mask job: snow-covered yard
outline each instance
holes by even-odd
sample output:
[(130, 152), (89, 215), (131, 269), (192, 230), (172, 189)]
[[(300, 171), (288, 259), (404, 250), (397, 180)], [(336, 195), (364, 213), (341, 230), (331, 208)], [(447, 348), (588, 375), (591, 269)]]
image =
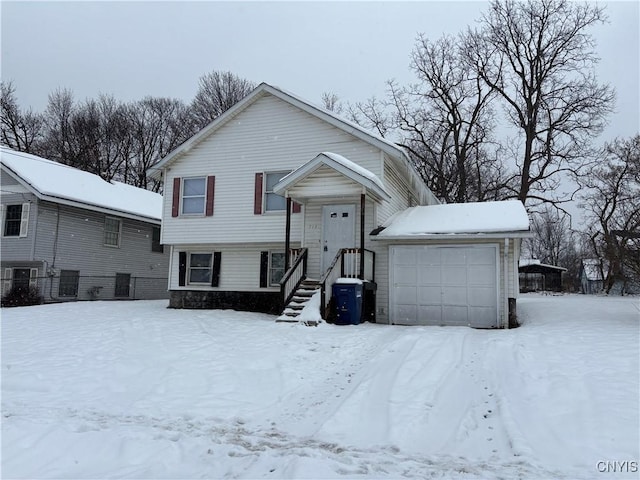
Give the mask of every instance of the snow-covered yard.
[(307, 327), (296, 324), (275, 323), (273, 316), (229, 311), (168, 310), (164, 301), (72, 303), (2, 310), (2, 478), (554, 478), (638, 478), (639, 447), (639, 343), (640, 307), (638, 298), (525, 295), (517, 304), (525, 325), (511, 331), (485, 331), (454, 327), (408, 327), (377, 325)]

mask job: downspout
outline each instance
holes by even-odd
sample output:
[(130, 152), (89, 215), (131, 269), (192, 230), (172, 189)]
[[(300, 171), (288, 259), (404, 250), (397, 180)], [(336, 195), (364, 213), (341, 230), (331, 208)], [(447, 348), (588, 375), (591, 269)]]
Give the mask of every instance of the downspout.
[(360, 202), (360, 254), (359, 277), (362, 280), (364, 280), (365, 264), (365, 253), (364, 249), (365, 245), (365, 236), (364, 232), (365, 228), (365, 194), (362, 192)]
[(508, 290), (509, 280), (508, 282), (509, 265), (508, 261), (509, 255), (509, 238), (505, 238), (504, 245), (504, 257), (503, 261), (504, 265), (503, 267), (504, 271), (504, 306), (503, 313), (504, 311), (503, 322), (503, 328), (509, 328), (509, 300), (508, 302), (509, 294)]

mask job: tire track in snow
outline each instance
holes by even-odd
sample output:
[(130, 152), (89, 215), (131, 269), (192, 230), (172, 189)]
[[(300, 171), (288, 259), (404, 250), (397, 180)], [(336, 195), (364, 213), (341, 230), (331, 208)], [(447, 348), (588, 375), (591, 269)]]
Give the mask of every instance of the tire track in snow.
[[(559, 473), (540, 468), (519, 460), (506, 462), (471, 461), (465, 458), (448, 455), (418, 454), (407, 453), (388, 446), (359, 448), (307, 437), (292, 436), (275, 428), (269, 431), (253, 430), (241, 420), (228, 421), (213, 417), (195, 417), (188, 415), (175, 417), (117, 414), (95, 410), (32, 408), (22, 412), (14, 408), (12, 413), (3, 406), (3, 422), (23, 421), (46, 424), (73, 434), (95, 433), (121, 430), (123, 435), (156, 444), (159, 450), (170, 444), (194, 446), (185, 448), (186, 462), (191, 457), (210, 466), (211, 470), (202, 472), (202, 477), (233, 478), (295, 478), (295, 464), (310, 461), (320, 462), (339, 475), (375, 478), (442, 478), (459, 479), (480, 478), (484, 479), (513, 478), (564, 478)], [(113, 464), (113, 473), (105, 472), (105, 477), (122, 476), (122, 465)], [(137, 475), (136, 465), (127, 465), (127, 476), (143, 478), (147, 475)], [(265, 465), (270, 465), (269, 471), (265, 471)], [(46, 436), (54, 430), (47, 429)]]

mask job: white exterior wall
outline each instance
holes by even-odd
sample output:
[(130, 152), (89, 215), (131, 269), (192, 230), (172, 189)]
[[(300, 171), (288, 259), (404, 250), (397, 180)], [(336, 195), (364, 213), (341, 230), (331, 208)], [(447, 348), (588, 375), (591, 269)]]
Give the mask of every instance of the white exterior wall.
[[(273, 96), (268, 95), (257, 100), (202, 142), (191, 149), (185, 157), (178, 159), (166, 170), (164, 178), (165, 186), (162, 241), (166, 244), (242, 243), (284, 241), (285, 213), (253, 215), (255, 173), (262, 172), (291, 170), (307, 162), (323, 151), (338, 153), (379, 175), (382, 171), (379, 151), (374, 147)], [(173, 177), (194, 177), (215, 174), (214, 214), (210, 217), (171, 217)], [(302, 215), (297, 214), (292, 217), (292, 241), (300, 240)]]

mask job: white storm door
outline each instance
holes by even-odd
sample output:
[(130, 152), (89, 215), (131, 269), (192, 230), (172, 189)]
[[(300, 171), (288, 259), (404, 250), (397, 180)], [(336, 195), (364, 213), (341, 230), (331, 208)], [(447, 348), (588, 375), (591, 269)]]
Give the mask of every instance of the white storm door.
[(355, 217), (356, 207), (353, 203), (349, 205), (324, 205), (322, 210), (323, 222), (321, 253), (321, 272), (324, 273), (335, 257), (339, 249), (344, 248), (351, 248), (355, 247)]

